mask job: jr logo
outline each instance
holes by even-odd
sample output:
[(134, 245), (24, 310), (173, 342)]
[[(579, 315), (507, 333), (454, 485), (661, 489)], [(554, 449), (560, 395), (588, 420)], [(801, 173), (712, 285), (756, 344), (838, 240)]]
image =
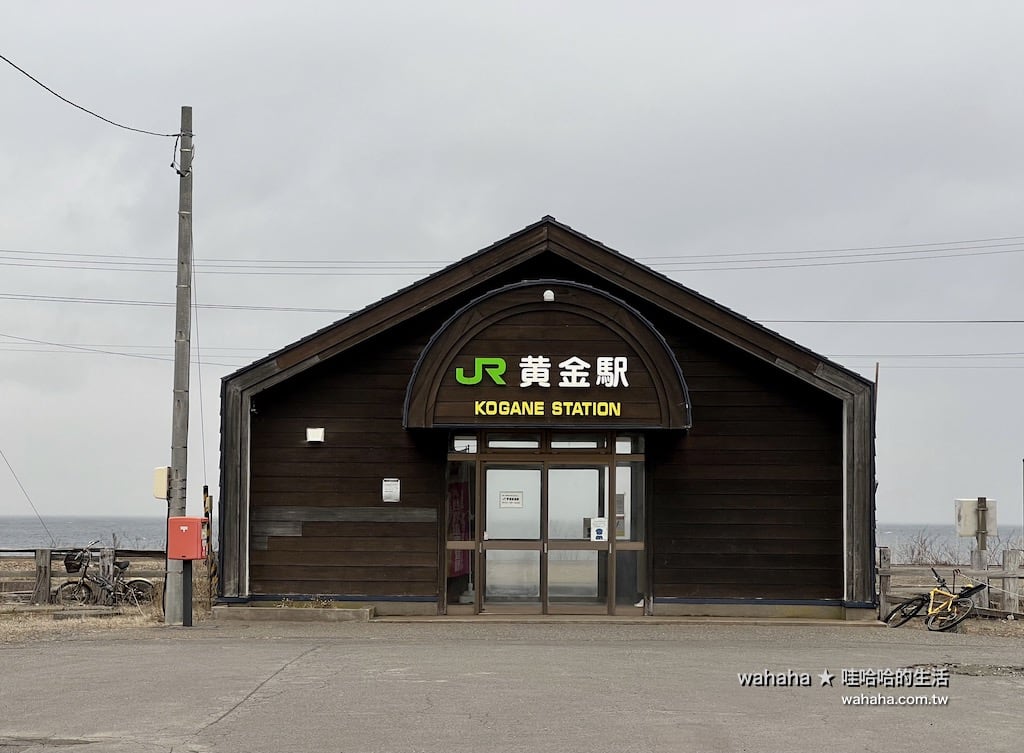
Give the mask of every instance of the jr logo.
[(506, 385), (505, 381), (502, 377), (506, 370), (506, 363), (503, 358), (495, 357), (476, 357), (474, 366), (475, 372), (468, 377), (462, 367), (457, 367), (455, 373), (457, 382), (464, 385), (475, 385), (481, 383), (485, 371), (496, 385)]

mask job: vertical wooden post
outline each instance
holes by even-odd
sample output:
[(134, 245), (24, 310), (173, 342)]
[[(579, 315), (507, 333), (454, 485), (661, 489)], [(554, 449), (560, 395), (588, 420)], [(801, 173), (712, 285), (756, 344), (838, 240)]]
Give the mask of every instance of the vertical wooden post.
[(889, 592), (891, 584), (891, 553), (889, 547), (878, 547), (879, 598), (879, 615), (880, 619), (884, 617), (890, 609), (889, 600)]
[(35, 585), (31, 600), (31, 604), (38, 605), (49, 603), (50, 599), (50, 588), (52, 571), (51, 568), (51, 549), (36, 549), (35, 554), (36, 577)]
[(1021, 568), (1024, 563), (1024, 551), (1020, 550), (1009, 549), (1003, 551), (1003, 610), (1012, 613), (1020, 613), (1021, 601)]
[(100, 576), (112, 582), (114, 575), (114, 569), (113, 565), (114, 557), (114, 549), (106, 547), (100, 551), (99, 566)]
[(209, 493), (208, 485), (203, 485), (204, 507), (204, 516), (207, 520), (204, 524), (204, 532), (207, 553), (206, 560), (208, 587), (208, 606), (212, 609), (218, 588), (218, 580), (217, 563), (212, 533), (213, 523), (213, 517), (212, 510), (213, 498)]

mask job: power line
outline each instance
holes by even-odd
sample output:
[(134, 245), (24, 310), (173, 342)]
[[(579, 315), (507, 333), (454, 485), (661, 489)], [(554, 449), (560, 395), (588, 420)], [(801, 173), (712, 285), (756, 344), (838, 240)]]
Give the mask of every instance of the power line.
[[(816, 324), (871, 325), (875, 324), (894, 325), (968, 325), (1023, 324), (1024, 319), (755, 319), (762, 324)], [(66, 296), (52, 296), (28, 294), (0, 293), (0, 300), (14, 300), (36, 302), (76, 303), (89, 304), (152, 307), (174, 307), (174, 302), (121, 299), (91, 298)], [(311, 307), (263, 306), (233, 304), (196, 304), (200, 309), (307, 313), (352, 314), (354, 309), (343, 309)]]
[[(14, 344), (8, 345), (0, 344), (0, 352), (18, 354), (84, 355), (90, 355), (90, 352), (64, 348), (57, 344), (53, 347), (19, 347)], [(214, 356), (220, 360), (204, 360), (202, 365), (213, 366), (221, 366), (225, 368), (237, 368), (253, 362), (256, 358), (244, 358), (240, 356)], [(153, 357), (147, 360), (159, 361), (169, 363), (173, 362), (173, 357)], [(138, 357), (131, 354), (114, 351), (108, 354), (113, 356), (130, 357)], [(198, 365), (198, 360), (194, 357), (189, 361), (193, 365)], [(222, 362), (224, 357), (234, 360), (230, 363)], [(100, 350), (95, 353), (101, 354)]]
[[(0, 337), (38, 345), (44, 345), (56, 348), (88, 353), (117, 356), (147, 360), (168, 361), (173, 361), (173, 358), (160, 356), (134, 353), (86, 347), (72, 344), (54, 342), (23, 337), (0, 332)], [(216, 363), (212, 365), (231, 367), (235, 364)]]
[(6, 57), (0, 54), (0, 60), (2, 60), (21, 73), (48, 92), (64, 102), (100, 120), (119, 128), (148, 135), (163, 137), (179, 137), (180, 133), (161, 133), (137, 128), (121, 124), (98, 114), (74, 102), (60, 94), (36, 78)]
[[(166, 352), (173, 352), (173, 346), (153, 343), (149, 344), (96, 343), (73, 343), (77, 346), (95, 348), (115, 348), (119, 350), (142, 350)], [(277, 348), (242, 347), (222, 346), (218, 347), (207, 347), (203, 349), (206, 354), (213, 352), (226, 357), (245, 357), (241, 353), (270, 353)], [(11, 343), (10, 350), (19, 347), (17, 343)]]
[[(883, 369), (888, 370), (898, 369), (899, 370), (942, 370), (946, 371), (951, 370), (1020, 370), (1024, 369), (1024, 365), (993, 365), (987, 364), (965, 365), (898, 365), (885, 364)], [(860, 368), (867, 368), (865, 365)]]
[[(938, 255), (906, 257), (862, 258), (843, 260), (843, 257), (822, 257), (822, 261), (812, 261), (789, 264), (777, 264), (747, 263), (741, 262), (742, 266), (698, 267), (674, 266), (675, 267), (661, 266), (662, 271), (708, 272), (750, 270), (783, 269), (821, 267), (919, 261), (1009, 254), (1023, 252), (1024, 248), (1014, 248), (989, 251), (980, 251), (968, 253), (942, 253)], [(699, 263), (729, 264), (733, 261), (701, 262)], [(947, 249), (932, 249), (927, 252), (909, 252), (919, 254), (934, 251), (941, 252)], [(797, 261), (791, 258), (780, 258), (771, 261)], [(874, 256), (869, 253), (859, 256)], [(699, 262), (689, 262), (694, 264)]]
[(1019, 324), (1024, 323), (1024, 319), (884, 319), (760, 319), (755, 321), (765, 324), (838, 324), (863, 325), (877, 324), (922, 325), (943, 324), (941, 325), (958, 324)]
[[(93, 298), (66, 296), (53, 296), (26, 294), (0, 293), (0, 300), (13, 300), (35, 302), (75, 303), (84, 304), (150, 307), (174, 307), (174, 302), (121, 299)], [(354, 310), (344, 309), (301, 307), (258, 306), (221, 304), (199, 304), (198, 307), (204, 309), (258, 311), (341, 314), (350, 314)]]
[[(359, 267), (347, 269), (334, 267), (312, 268), (297, 270), (264, 271), (229, 268), (211, 268), (205, 265), (197, 265), (196, 272), (207, 275), (256, 276), (358, 276), (362, 277), (375, 276), (385, 277), (408, 276), (416, 276), (435, 271), (434, 267), (400, 270), (362, 271)], [(34, 263), (20, 263), (0, 261), (0, 266), (6, 267), (75, 270), (113, 271), (118, 272), (171, 274), (175, 271), (173, 263), (168, 262), (166, 268), (149, 268), (143, 265), (138, 268), (106, 266), (100, 264)]]
[[(668, 256), (638, 257), (639, 262), (656, 262), (661, 271), (685, 271), (698, 272), (811, 267), (926, 260), (1024, 253), (1024, 235), (993, 238), (881, 246), (850, 247), (795, 251), (750, 252), (718, 254), (680, 254)], [(393, 260), (383, 259), (361, 260), (320, 259), (238, 259), (216, 258), (197, 263), (196, 268), (207, 274), (268, 275), (346, 274), (351, 275), (409, 275), (451, 264), (451, 260)], [(174, 261), (161, 257), (0, 249), (0, 254), (8, 255), (3, 266), (58, 267), (71, 269), (116, 268), (120, 271), (164, 271), (174, 268)], [(77, 266), (67, 263), (64, 259), (73, 260)], [(693, 265), (712, 265), (707, 268)]]
[[(284, 258), (280, 259), (252, 258), (205, 258), (202, 263), (257, 265), (258, 264), (269, 264), (289, 266), (296, 265), (327, 265), (331, 266), (357, 264), (399, 264), (444, 265), (451, 264), (453, 260), (430, 260), (424, 259), (402, 260), (377, 259), (369, 260), (325, 259), (298, 259)], [(30, 256), (47, 256), (95, 259), (132, 260), (164, 264), (169, 263), (173, 264), (176, 260), (163, 256), (152, 256), (121, 254), (105, 254), (15, 249), (0, 249), (0, 254), (10, 254)]]
[[(698, 261), (726, 257), (750, 257), (754, 256), (769, 257), (787, 254), (795, 256), (902, 249), (924, 249), (924, 251), (893, 251), (893, 254), (902, 253), (907, 254), (922, 253), (928, 251), (948, 251), (998, 248), (1024, 245), (1024, 236), (1006, 236), (1002, 237), (875, 246), (857, 246), (803, 250), (790, 250), (688, 254), (636, 257), (637, 261), (669, 260), (667, 261), (689, 259)], [(312, 259), (208, 258), (204, 262), (249, 264), (253, 263), (306, 264), (333, 264), (364, 263), (358, 260)], [(52, 251), (38, 251), (11, 249), (0, 249), (0, 253), (35, 255), (70, 256), (74, 257), (170, 261), (164, 257), (112, 254), (79, 253)], [(431, 259), (398, 260), (376, 259), (372, 263), (412, 264), (450, 264), (453, 260)], [(938, 246), (950, 246), (944, 249), (932, 248)], [(1013, 241), (1008, 244), (1000, 241)]]
[[(51, 343), (22, 337), (18, 338), (26, 343), (0, 344), (0, 351), (18, 353), (58, 353), (68, 349), (74, 349), (71, 353), (78, 351), (132, 357), (141, 357), (155, 360), (170, 361), (169, 352), (173, 351), (172, 346), (118, 344), (94, 345), (79, 343)], [(1024, 358), (1024, 352), (977, 352), (973, 353), (951, 352), (949, 353), (883, 353), (823, 354), (830, 359), (962, 359), (973, 358), (991, 360)], [(257, 354), (268, 354), (278, 349), (278, 346), (258, 348), (203, 348), (203, 353), (219, 358), (227, 358), (243, 362), (249, 362), (254, 359), (252, 355), (232, 354), (241, 351)], [(160, 356), (158, 352), (144, 354), (128, 353), (124, 350), (133, 348), (154, 351), (162, 351), (169, 354)], [(28, 347), (35, 344), (51, 346), (49, 347)], [(0, 333), (0, 337), (15, 337)], [(213, 363), (204, 359), (201, 363), (208, 364)], [(198, 357), (192, 363), (200, 364)]]
[[(297, 263), (260, 263), (243, 266), (232, 266), (224, 264), (196, 264), (196, 271), (206, 275), (254, 276), (363, 276), (395, 277), (420, 275), (437, 271), (437, 266), (406, 263), (405, 269), (381, 264), (400, 264), (399, 262), (349, 261), (335, 263), (323, 262), (318, 266), (306, 266), (296, 269)], [(823, 257), (819, 260), (794, 263), (777, 263), (718, 261), (665, 263), (651, 266), (663, 273), (684, 272), (712, 272), (808, 268), (938, 260), (1024, 253), (1024, 247), (965, 253), (946, 253), (908, 257), (859, 258)], [(169, 274), (174, 271), (174, 262), (110, 262), (102, 261), (70, 263), (57, 259), (31, 261), (17, 260), (0, 261), (0, 267), (29, 268), (157, 273)], [(771, 261), (786, 262), (798, 261), (792, 258), (784, 258)], [(687, 266), (692, 264), (710, 264), (719, 266)]]
[(1020, 357), (1024, 356), (1024, 352), (994, 352), (990, 353), (930, 353), (920, 354), (907, 353), (885, 354), (838, 354), (827, 356), (831, 358), (869, 358), (873, 359), (884, 358), (919, 358), (923, 359), (944, 358), (1001, 358)]
[[(194, 317), (196, 363), (198, 382), (199, 412), (201, 416), (205, 415), (203, 400), (202, 360), (200, 340), (199, 317), (199, 309), (197, 303), (196, 288), (195, 284), (196, 272), (194, 264), (190, 265), (191, 277), (190, 283), (192, 287), (190, 316)], [(200, 428), (202, 451), (201, 455), (203, 466), (203, 483), (204, 487), (208, 485), (206, 456), (207, 452), (205, 432), (205, 422), (200, 421)], [(189, 246), (190, 254), (194, 259), (194, 237), (191, 222), (189, 228)]]
[(0, 448), (0, 455), (3, 459), (9, 469), (17, 484), (28, 501), (34, 513), (49, 537), (52, 546), (56, 546), (56, 541), (40, 515), (27, 491), (17, 475), (3, 451)]
[[(902, 244), (871, 246), (860, 246), (803, 250), (790, 250), (759, 252), (727, 252), (711, 255), (692, 257), (672, 255), (664, 256), (643, 257), (647, 260), (685, 258), (719, 258), (723, 256), (767, 256), (783, 254), (794, 254), (798, 255), (813, 254), (825, 254), (855, 251), (871, 251), (924, 248), (936, 246), (957, 246), (962, 248), (948, 250), (958, 250), (974, 248), (989, 248), (1001, 245), (1016, 245), (1015, 243), (999, 244), (1000, 241), (1012, 241), (1019, 242), (1024, 241), (1024, 236), (1007, 236), (1001, 237), (930, 242), (926, 243)], [(966, 245), (968, 244), (995, 244), (993, 245)]]

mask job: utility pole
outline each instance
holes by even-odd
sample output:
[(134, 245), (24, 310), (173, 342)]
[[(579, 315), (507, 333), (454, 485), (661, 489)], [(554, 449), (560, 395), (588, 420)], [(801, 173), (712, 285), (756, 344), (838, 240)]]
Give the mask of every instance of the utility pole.
[[(187, 456), (189, 409), (192, 249), (192, 175), (191, 170), (193, 151), (192, 108), (184, 105), (181, 109), (178, 229), (176, 300), (172, 423), (170, 496), (168, 500), (168, 517), (185, 515), (187, 494)], [(168, 559), (166, 563), (166, 578), (164, 603), (165, 625), (183, 625), (183, 572), (182, 561)]]

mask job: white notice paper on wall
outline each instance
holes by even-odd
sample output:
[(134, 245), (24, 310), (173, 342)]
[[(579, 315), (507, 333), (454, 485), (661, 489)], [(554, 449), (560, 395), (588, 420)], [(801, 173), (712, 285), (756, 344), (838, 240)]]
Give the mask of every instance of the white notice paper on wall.
[(382, 482), (382, 503), (396, 504), (400, 502), (400, 479), (396, 478), (385, 478)]
[(499, 508), (523, 508), (523, 493), (520, 491), (515, 491), (503, 492), (499, 492)]

